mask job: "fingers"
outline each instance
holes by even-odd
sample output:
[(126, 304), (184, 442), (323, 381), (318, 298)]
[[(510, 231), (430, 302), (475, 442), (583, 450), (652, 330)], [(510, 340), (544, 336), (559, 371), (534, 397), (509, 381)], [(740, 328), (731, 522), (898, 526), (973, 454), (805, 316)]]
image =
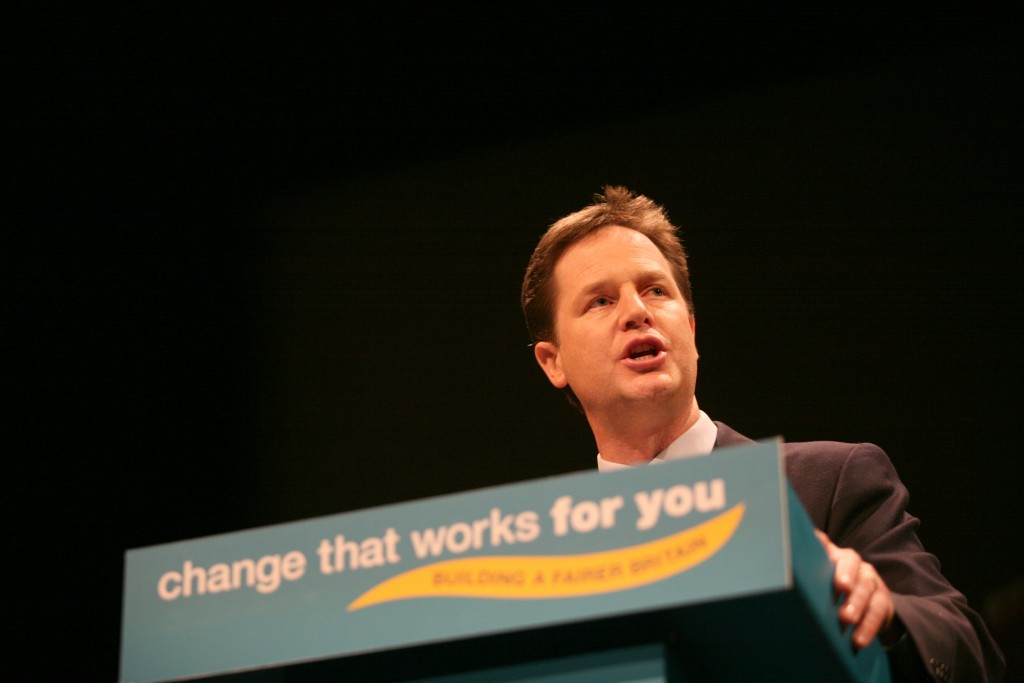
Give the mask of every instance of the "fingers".
[(851, 595), (857, 585), (860, 574), (865, 563), (857, 552), (848, 548), (840, 548), (833, 543), (822, 532), (817, 532), (829, 558), (834, 566), (834, 577), (835, 587), (838, 592)]
[(853, 582), (845, 601), (839, 613), (840, 619), (843, 623), (856, 626), (854, 637), (855, 644), (860, 647), (866, 646), (878, 631), (885, 612), (880, 613), (879, 609), (885, 597), (880, 594), (879, 588), (883, 585), (880, 580), (875, 577), (873, 568), (866, 563), (861, 563), (857, 575), (857, 580)]
[(864, 561), (856, 551), (848, 548), (840, 548), (831, 542), (820, 530), (817, 534), (835, 568), (834, 577), (834, 587), (838, 593), (845, 594), (846, 598), (839, 612), (840, 622), (855, 627), (852, 637), (855, 648), (863, 648), (891, 622), (895, 613), (891, 594), (872, 564)]
[(877, 636), (882, 632), (892, 619), (894, 612), (891, 597), (883, 582), (878, 580), (873, 582), (874, 588), (868, 600), (862, 617), (856, 627), (852, 636), (853, 644), (858, 648), (864, 648)]

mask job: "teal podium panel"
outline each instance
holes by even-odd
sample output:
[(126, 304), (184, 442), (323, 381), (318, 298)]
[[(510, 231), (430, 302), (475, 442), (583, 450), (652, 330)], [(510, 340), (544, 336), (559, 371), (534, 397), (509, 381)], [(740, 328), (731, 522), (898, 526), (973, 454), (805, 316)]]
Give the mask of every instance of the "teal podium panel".
[(670, 661), (658, 678), (595, 678), (591, 680), (889, 680), (886, 657), (877, 643), (856, 653), (838, 622), (829, 564), (805, 514), (785, 480), (780, 441), (765, 441), (751, 446), (715, 451), (712, 455), (609, 474), (579, 473), (133, 550), (126, 553), (120, 680), (136, 683), (218, 677), (252, 681), (315, 680), (425, 680), (456, 676), (468, 681), (505, 671), (503, 680), (544, 680), (543, 667), (600, 666), (609, 657), (609, 671), (649, 666), (649, 651), (665, 652)]

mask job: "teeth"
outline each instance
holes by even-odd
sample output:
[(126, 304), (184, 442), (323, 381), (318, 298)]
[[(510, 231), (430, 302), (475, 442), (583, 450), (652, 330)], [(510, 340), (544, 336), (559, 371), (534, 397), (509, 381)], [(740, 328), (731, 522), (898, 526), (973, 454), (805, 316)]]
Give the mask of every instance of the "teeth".
[(635, 359), (647, 355), (655, 355), (656, 351), (655, 347), (651, 344), (642, 344), (633, 348), (630, 353), (630, 357)]

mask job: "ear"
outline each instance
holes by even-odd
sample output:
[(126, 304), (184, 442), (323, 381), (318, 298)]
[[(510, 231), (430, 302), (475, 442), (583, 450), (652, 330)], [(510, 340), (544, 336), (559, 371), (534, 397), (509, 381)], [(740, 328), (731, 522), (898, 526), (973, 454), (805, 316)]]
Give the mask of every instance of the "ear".
[(695, 317), (692, 315), (689, 316), (689, 322), (691, 330), (691, 334), (693, 338), (694, 350), (697, 354), (697, 358), (699, 359), (699, 352), (697, 352), (695, 334)]
[(541, 368), (548, 377), (549, 381), (557, 388), (563, 388), (568, 384), (561, 366), (558, 346), (552, 342), (542, 341), (534, 344), (534, 354), (537, 361)]

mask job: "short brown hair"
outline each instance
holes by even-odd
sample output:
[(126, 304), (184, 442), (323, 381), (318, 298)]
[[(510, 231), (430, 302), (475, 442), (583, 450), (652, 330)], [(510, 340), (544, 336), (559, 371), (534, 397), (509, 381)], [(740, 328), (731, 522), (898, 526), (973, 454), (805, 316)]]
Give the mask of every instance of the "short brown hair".
[(558, 261), (568, 248), (603, 227), (617, 225), (637, 231), (650, 239), (668, 261), (677, 285), (692, 315), (693, 310), (692, 297), (687, 260), (677, 229), (669, 220), (665, 209), (643, 195), (638, 195), (621, 186), (605, 186), (602, 194), (594, 194), (594, 203), (553, 223), (539, 241), (528, 264), (521, 291), (521, 305), (532, 342), (556, 340), (554, 325), (554, 292), (553, 274)]

